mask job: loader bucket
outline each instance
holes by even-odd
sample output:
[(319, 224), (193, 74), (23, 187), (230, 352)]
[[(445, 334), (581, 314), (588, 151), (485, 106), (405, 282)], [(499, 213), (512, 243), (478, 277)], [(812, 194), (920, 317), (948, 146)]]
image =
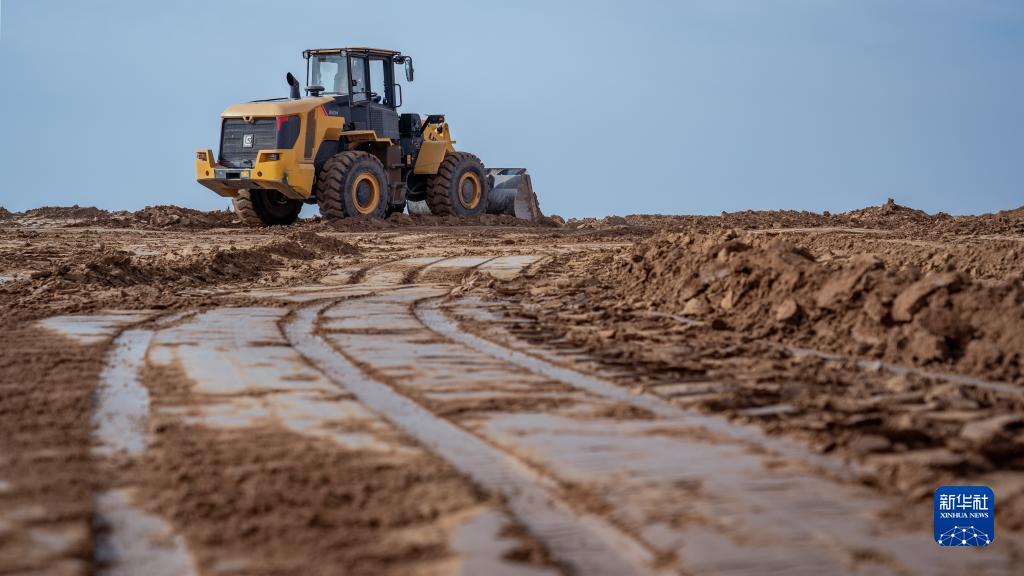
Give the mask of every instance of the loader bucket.
[(537, 197), (532, 187), (531, 177), (525, 168), (488, 168), (487, 173), (490, 184), (490, 191), (485, 212), (492, 214), (505, 214), (533, 222), (539, 221), (543, 216), (540, 209)]

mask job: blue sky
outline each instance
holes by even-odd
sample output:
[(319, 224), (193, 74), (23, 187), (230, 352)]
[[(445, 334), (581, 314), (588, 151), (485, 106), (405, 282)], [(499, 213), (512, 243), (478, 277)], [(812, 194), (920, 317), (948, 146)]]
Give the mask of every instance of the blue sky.
[(477, 153), (487, 165), (529, 167), (545, 211), (569, 217), (638, 213), (696, 213), (775, 208), (841, 211), (884, 202), (887, 197), (930, 212), (979, 213), (1024, 205), (1024, 2), (1017, 0), (828, 0), (570, 1), (470, 2), (220, 1), (2, 0), (0, 7), (0, 104), (4, 110), (0, 204), (17, 211), (41, 205), (83, 204), (123, 210), (170, 203), (206, 209), (225, 207), (226, 202), (193, 182), (193, 150), (218, 145), (219, 113), (232, 102), (287, 95), (285, 71), (304, 77), (303, 48), (366, 45), (400, 50), (415, 57), (417, 79), (404, 87), (405, 111), (447, 114), (460, 148)]

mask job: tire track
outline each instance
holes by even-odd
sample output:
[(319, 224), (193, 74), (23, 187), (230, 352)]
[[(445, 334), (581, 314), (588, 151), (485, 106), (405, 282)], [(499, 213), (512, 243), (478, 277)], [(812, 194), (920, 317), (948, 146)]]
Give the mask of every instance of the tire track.
[[(99, 565), (96, 573), (106, 576), (125, 576), (144, 573), (156, 576), (194, 576), (197, 572), (194, 559), (183, 537), (162, 517), (144, 511), (134, 503), (135, 490), (130, 487), (117, 487), (95, 495), (93, 528), (96, 532), (94, 555)], [(144, 455), (148, 446), (148, 425), (150, 413), (149, 392), (139, 377), (155, 332), (153, 328), (143, 325), (160, 326), (183, 319), (176, 317), (146, 318), (141, 322), (125, 328), (114, 338), (104, 360), (104, 367), (99, 377), (93, 419), (96, 442), (93, 453), (104, 458), (138, 458)]]
[[(139, 381), (139, 371), (151, 354), (151, 366), (182, 365), (192, 376), (201, 400), (184, 422), (213, 429), (269, 424), (308, 436), (328, 439), (350, 448), (376, 450), (395, 461), (425, 453), (403, 441), (393, 445), (387, 442), (397, 437), (393, 428), (352, 400), (340, 398), (335, 387), (321, 377), (327, 394), (318, 394), (312, 366), (291, 349), (280, 333), (279, 319), (288, 312), (282, 308), (214, 308), (169, 322), (162, 319), (133, 325), (119, 334), (107, 357), (97, 413), (110, 432), (100, 440), (105, 451), (120, 457), (137, 457), (145, 454), (149, 404), (145, 386)], [(96, 495), (96, 555), (104, 574), (190, 575), (196, 573), (194, 557), (184, 541), (167, 521), (134, 505), (135, 487), (122, 485)], [(503, 555), (516, 549), (518, 541), (500, 532), (513, 519), (505, 510), (488, 505), (468, 516), (445, 518), (437, 524), (441, 531), (449, 530), (449, 546), (458, 555), (450, 561), (456, 565), (484, 567), (489, 571), (516, 573), (519, 566), (504, 560)], [(299, 289), (295, 294), (335, 303), (362, 297), (376, 288), (363, 285), (322, 294)], [(198, 546), (195, 557), (209, 559), (211, 551)], [(89, 333), (82, 318), (75, 329)], [(273, 292), (268, 298), (288, 297)], [(530, 573), (548, 573), (538, 568)]]
[[(132, 456), (145, 452), (144, 401), (131, 384), (153, 338), (155, 365), (177, 358), (192, 375), (200, 392), (222, 404), (230, 418), (249, 412), (266, 422), (264, 414), (296, 432), (329, 437), (338, 398), (310, 395), (318, 380), (327, 388), (348, 390), (351, 405), (391, 430), (399, 429), (491, 494), (495, 494), (562, 565), (580, 574), (638, 574), (686, 571), (733, 574), (867, 572), (951, 574), (974, 568), (989, 573), (1014, 573), (1004, 554), (938, 556), (929, 538), (902, 530), (882, 535), (874, 517), (886, 507), (886, 498), (809, 475), (806, 465), (788, 469), (779, 456), (810, 465), (835, 478), (852, 473), (838, 461), (807, 452), (804, 447), (716, 417), (693, 414), (661, 398), (634, 394), (615, 383), (561, 366), (549, 356), (534, 355), (461, 330), (456, 316), (448, 314), (440, 300), (461, 277), (475, 269), (506, 277), (541, 265), (544, 257), (520, 256), (398, 259), (369, 266), (334, 287), (299, 287), (265, 294), (287, 302), (289, 308), (224, 308), (207, 310), (188, 322), (135, 324), (123, 329), (109, 353), (104, 373), (110, 382), (97, 393), (108, 396), (96, 410), (98, 427), (143, 429), (141, 441), (136, 433), (103, 441), (97, 450)], [(112, 531), (98, 541), (97, 558), (112, 558), (109, 574), (166, 569), (165, 573), (188, 573), (190, 564), (158, 555), (167, 552), (145, 544), (172, 530), (159, 519), (131, 506), (131, 489), (105, 492), (97, 498), (96, 513)], [(221, 417), (213, 413), (198, 425), (222, 425)], [(171, 549), (190, 555), (179, 536)], [(243, 398), (251, 408), (228, 405)], [(637, 412), (607, 410), (626, 405)], [(346, 445), (352, 436), (334, 438)]]
[(387, 385), (367, 377), (360, 368), (316, 334), (316, 319), (329, 305), (320, 304), (300, 309), (284, 327), (285, 334), (292, 346), (341, 387), (353, 393), (362, 403), (385, 417), (489, 491), (503, 496), (516, 516), (547, 545), (555, 557), (581, 574), (652, 574), (654, 557), (643, 545), (597, 516), (575, 512), (562, 502), (555, 484), (519, 461), (446, 420), (434, 416), (431, 412)]
[(456, 321), (448, 317), (442, 309), (442, 298), (419, 301), (414, 309), (417, 318), (430, 330), (479, 352), (564, 383), (575, 388), (649, 411), (671, 422), (686, 426), (700, 427), (712, 432), (746, 442), (775, 453), (796, 459), (840, 479), (855, 480), (860, 472), (850, 464), (817, 455), (798, 444), (784, 439), (770, 437), (755, 427), (739, 425), (720, 417), (709, 416), (687, 411), (657, 396), (637, 394), (612, 382), (557, 365), (532, 355), (505, 346), (461, 329)]
[[(847, 486), (809, 473), (797, 457), (788, 460), (763, 451), (765, 444), (782, 447), (722, 420), (690, 414), (653, 396), (638, 398), (618, 386), (549, 364), (518, 366), (507, 350), (497, 351), (497, 358), (465, 344), (456, 325), (449, 333), (433, 330), (426, 309), (447, 291), (438, 286), (407, 286), (400, 290), (383, 290), (357, 304), (321, 305), (303, 317), (304, 331), (290, 325), (293, 346), (310, 348), (313, 344), (296, 342), (299, 334), (316, 339), (321, 368), (347, 386), (357, 381), (367, 394), (387, 395), (391, 404), (374, 408), (391, 418), (406, 418), (401, 426), (446, 459), (456, 458), (434, 427), (460, 432), (549, 482), (596, 495), (597, 516), (664, 564), (688, 571), (738, 574), (774, 572), (820, 574), (858, 569), (883, 574), (943, 574), (978, 566), (993, 573), (1012, 573), (1007, 555), (974, 555), (953, 559), (938, 554), (928, 535), (902, 529), (881, 538), (878, 517), (896, 502), (859, 486)], [(555, 393), (571, 403), (554, 408), (502, 408), (501, 398), (527, 399), (550, 394), (552, 379), (576, 391)], [(653, 418), (608, 415), (616, 403), (651, 411)], [(491, 490), (487, 479), (476, 478), (471, 463), (455, 466)], [(721, 431), (708, 437), (692, 431), (696, 427)], [(553, 551), (560, 547), (545, 539)]]

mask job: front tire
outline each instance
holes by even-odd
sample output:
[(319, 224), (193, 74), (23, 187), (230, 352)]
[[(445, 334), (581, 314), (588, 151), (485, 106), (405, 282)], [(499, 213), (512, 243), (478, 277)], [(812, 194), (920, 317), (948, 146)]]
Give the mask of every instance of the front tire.
[(364, 216), (383, 218), (386, 214), (388, 203), (388, 181), (382, 164), (377, 158), (368, 153), (360, 151), (346, 151), (334, 155), (324, 164), (317, 181), (317, 198), (322, 216), (327, 220), (339, 220), (347, 217)]
[(261, 226), (290, 225), (296, 221), (302, 208), (302, 201), (287, 198), (276, 190), (258, 189), (250, 190), (241, 190), (232, 200), (235, 211), (245, 225), (257, 227)]
[(489, 185), (483, 163), (475, 155), (463, 152), (448, 153), (442, 162), (437, 174), (431, 177), (428, 183), (426, 200), (432, 214), (439, 215), (476, 216), (484, 212), (489, 192)]

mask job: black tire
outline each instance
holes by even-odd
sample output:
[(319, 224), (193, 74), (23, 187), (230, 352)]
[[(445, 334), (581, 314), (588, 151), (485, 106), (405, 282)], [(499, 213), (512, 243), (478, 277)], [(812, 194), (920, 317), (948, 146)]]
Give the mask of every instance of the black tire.
[(317, 198), (321, 214), (327, 220), (334, 220), (361, 215), (382, 218), (386, 216), (388, 205), (388, 180), (382, 164), (376, 157), (361, 151), (347, 151), (336, 154), (326, 161), (317, 179)]
[(489, 185), (483, 163), (475, 155), (464, 152), (447, 153), (437, 173), (428, 180), (426, 203), (434, 215), (443, 215), (474, 216), (484, 213), (489, 192)]
[(287, 198), (275, 190), (257, 189), (241, 190), (232, 200), (235, 211), (240, 217), (244, 224), (250, 226), (263, 226), (290, 225), (296, 221), (302, 208), (302, 201)]

